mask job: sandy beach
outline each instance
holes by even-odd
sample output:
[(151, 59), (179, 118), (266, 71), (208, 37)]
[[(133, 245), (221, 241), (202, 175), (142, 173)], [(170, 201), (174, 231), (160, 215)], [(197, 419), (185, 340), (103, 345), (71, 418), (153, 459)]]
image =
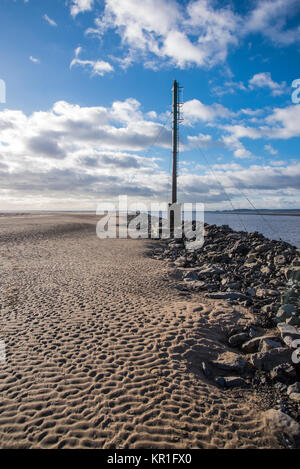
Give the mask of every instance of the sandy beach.
[(245, 308), (178, 290), (176, 279), (166, 264), (147, 255), (157, 242), (148, 240), (98, 240), (95, 231), (96, 217), (90, 214), (66, 214), (1, 216), (0, 228), (1, 308), (0, 338), (6, 345), (6, 363), (0, 366), (0, 448), (7, 448), (242, 448), (276, 448), (280, 445), (266, 427), (256, 394), (249, 389), (223, 390), (207, 379), (201, 371), (201, 361), (214, 359), (230, 350), (225, 339), (227, 330), (233, 326), (251, 321), (251, 315)]

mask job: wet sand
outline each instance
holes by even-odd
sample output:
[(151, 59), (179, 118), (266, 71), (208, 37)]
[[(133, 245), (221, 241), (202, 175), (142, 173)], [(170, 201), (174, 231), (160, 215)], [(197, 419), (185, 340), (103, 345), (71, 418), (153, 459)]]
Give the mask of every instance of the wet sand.
[(225, 338), (227, 328), (251, 319), (249, 312), (221, 301), (202, 298), (197, 294), (185, 294), (176, 288), (177, 284), (167, 265), (147, 255), (156, 242), (147, 240), (98, 240), (95, 231), (96, 216), (80, 214), (34, 214), (19, 217), (3, 216), (0, 222), (0, 267), (1, 271), (0, 314), (0, 339), (6, 343), (7, 360), (0, 367), (0, 448), (9, 448), (263, 448), (278, 447), (276, 440), (265, 427), (256, 395), (248, 389), (222, 390), (201, 373), (201, 363), (229, 350)]

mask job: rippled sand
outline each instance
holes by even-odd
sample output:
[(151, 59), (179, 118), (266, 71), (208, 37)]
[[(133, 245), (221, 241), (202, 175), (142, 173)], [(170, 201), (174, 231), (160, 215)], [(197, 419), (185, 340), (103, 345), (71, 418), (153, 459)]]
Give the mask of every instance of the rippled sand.
[(176, 288), (176, 280), (170, 276), (166, 264), (146, 256), (156, 242), (145, 240), (99, 240), (95, 233), (95, 219), (92, 215), (46, 214), (1, 217), (0, 226), (1, 309), (0, 340), (6, 341), (7, 363), (0, 366), (0, 448), (255, 448), (276, 447), (277, 443), (265, 429), (254, 395), (248, 390), (223, 391), (205, 378), (200, 370), (201, 361), (212, 359), (228, 349), (225, 340), (225, 328), (246, 320), (248, 312), (238, 311), (222, 302), (202, 299), (197, 295), (185, 295)]

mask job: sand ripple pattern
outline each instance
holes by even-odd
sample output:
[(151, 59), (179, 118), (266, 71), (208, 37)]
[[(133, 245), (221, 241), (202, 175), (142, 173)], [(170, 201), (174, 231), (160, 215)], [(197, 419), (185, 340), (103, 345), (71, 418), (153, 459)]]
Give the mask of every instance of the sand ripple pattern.
[[(176, 288), (176, 281), (169, 277), (167, 267), (159, 261), (145, 256), (149, 247), (149, 241), (115, 240), (98, 241), (93, 223), (70, 217), (63, 219), (32, 217), (22, 222), (22, 228), (17, 224), (3, 227), (3, 238), (0, 229), (1, 305), (1, 323), (0, 338), (6, 342), (7, 363), (0, 366), (0, 448), (266, 448), (275, 445), (264, 429), (254, 398), (247, 390), (231, 392), (220, 390), (205, 378), (199, 369), (202, 360), (216, 357), (218, 353), (227, 350), (224, 340), (225, 328), (240, 317), (229, 307), (192, 296), (183, 296)], [(11, 239), (8, 235), (9, 228), (15, 233)]]

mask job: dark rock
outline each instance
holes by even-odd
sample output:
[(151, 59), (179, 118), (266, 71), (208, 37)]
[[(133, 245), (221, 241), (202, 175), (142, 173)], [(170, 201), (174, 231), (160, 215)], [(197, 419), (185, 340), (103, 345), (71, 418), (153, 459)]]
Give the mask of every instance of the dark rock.
[(288, 387), (287, 392), (288, 395), (292, 393), (300, 393), (300, 382), (297, 382), (293, 384)]
[(270, 350), (282, 347), (282, 346), (281, 342), (266, 337), (261, 340), (259, 347), (259, 351), (262, 352), (266, 352)]
[(290, 384), (294, 382), (296, 378), (296, 372), (293, 366), (288, 363), (286, 363), (275, 367), (270, 373), (270, 376), (272, 380), (278, 381), (285, 384)]
[(227, 372), (235, 372), (241, 374), (244, 372), (247, 366), (247, 361), (241, 356), (235, 353), (229, 352), (227, 352), (220, 355), (217, 360), (213, 361), (212, 360), (212, 365), (217, 368)]
[(246, 382), (243, 378), (237, 377), (216, 377), (215, 380), (218, 385), (224, 388), (244, 387), (248, 384)]
[(224, 271), (220, 268), (215, 266), (209, 265), (204, 265), (203, 268), (197, 271), (197, 274), (200, 279), (210, 277), (214, 275), (218, 275), (223, 273)]
[(283, 340), (288, 336), (292, 338), (293, 340), (298, 339), (300, 339), (300, 333), (294, 326), (286, 324), (287, 323), (279, 323), (277, 326), (280, 331)]
[(221, 292), (211, 293), (207, 295), (210, 298), (214, 299), (233, 300), (246, 300), (247, 298), (248, 297), (238, 292), (231, 291), (233, 292)]
[(238, 333), (240, 334), (236, 334), (230, 337), (228, 342), (229, 342), (230, 345), (234, 347), (240, 346), (240, 345), (249, 339), (249, 335), (246, 333)]
[(250, 338), (254, 338), (257, 336), (257, 332), (256, 331), (252, 326), (249, 331), (249, 334)]
[(286, 321), (287, 324), (294, 326), (300, 326), (300, 316), (299, 318), (298, 314), (292, 314)]
[(260, 298), (275, 297), (280, 295), (280, 292), (276, 290), (269, 289), (265, 289), (261, 288), (256, 291), (256, 296)]
[(291, 359), (291, 353), (289, 349), (281, 347), (283, 348), (274, 349), (267, 352), (261, 352), (252, 354), (251, 359), (250, 357), (250, 362), (255, 368), (259, 370), (270, 371), (277, 366), (290, 361)]
[[(260, 351), (262, 341), (273, 341), (271, 342), (267, 342), (270, 346), (270, 348), (275, 348), (275, 341), (277, 345), (277, 346), (281, 347), (281, 343), (276, 342), (276, 336), (258, 336), (248, 341), (243, 344), (242, 349), (245, 353), (254, 353)], [(272, 347), (272, 346), (274, 342), (274, 346)]]
[(195, 281), (199, 281), (199, 278), (196, 272), (194, 271), (190, 271), (186, 272), (183, 276), (184, 281), (186, 282)]
[(278, 382), (275, 384), (275, 388), (278, 389), (279, 392), (285, 392), (287, 388), (287, 385), (280, 382)]

